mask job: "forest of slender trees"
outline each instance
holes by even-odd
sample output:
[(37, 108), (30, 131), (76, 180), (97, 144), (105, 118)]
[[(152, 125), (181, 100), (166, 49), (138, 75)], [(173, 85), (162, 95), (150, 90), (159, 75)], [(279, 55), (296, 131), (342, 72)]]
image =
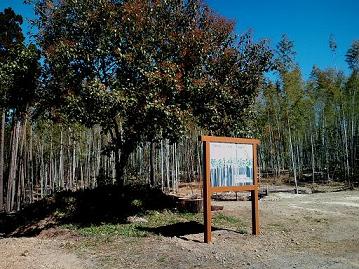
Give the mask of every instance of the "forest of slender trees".
[[(264, 174), (279, 177), (282, 172), (290, 172), (296, 182), (297, 178), (310, 180), (310, 182), (336, 180), (345, 180), (349, 184), (358, 177), (359, 151), (359, 127), (358, 123), (359, 109), (359, 96), (358, 52), (354, 53), (353, 49), (359, 44), (356, 40), (348, 51), (346, 60), (350, 67), (351, 73), (347, 76), (335, 67), (322, 70), (314, 66), (310, 76), (306, 81), (302, 78), (300, 68), (295, 64), (294, 59), (288, 61), (287, 55), (295, 55), (293, 48), (294, 44), (284, 37), (276, 50), (280, 52), (284, 48), (290, 52), (285, 55), (279, 54), (279, 60), (287, 58), (286, 62), (292, 63), (283, 69), (279, 68), (279, 78), (275, 83), (269, 82), (262, 90), (258, 98), (255, 123), (259, 125), (258, 134), (262, 141), (261, 154), (261, 167)], [(334, 44), (329, 43), (331, 50)]]
[[(217, 85), (223, 85), (223, 89), (253, 85), (250, 93), (242, 92), (246, 100), (234, 104), (248, 108), (248, 113), (220, 119), (215, 118), (216, 113), (226, 115), (236, 110), (228, 104), (236, 95), (222, 100), (218, 89), (213, 88), (213, 100), (225, 102), (231, 108), (227, 110), (218, 106), (195, 106), (193, 114), (201, 124), (193, 126), (184, 104), (177, 107), (173, 102), (185, 97), (165, 93), (167, 100), (162, 104), (165, 108), (158, 108), (158, 94), (151, 92), (139, 97), (135, 91), (128, 94), (131, 98), (113, 106), (111, 111), (120, 106), (124, 110), (129, 109), (120, 118), (127, 117), (136, 123), (123, 121), (123, 127), (112, 129), (120, 120), (112, 121), (110, 113), (102, 115), (103, 119), (95, 121), (92, 114), (82, 116), (75, 121), (68, 119), (71, 115), (83, 113), (79, 110), (85, 101), (74, 99), (79, 109), (66, 114), (66, 109), (74, 104), (65, 102), (65, 109), (56, 107), (56, 102), (63, 100), (62, 96), (49, 97), (50, 90), (56, 89), (67, 97), (78, 89), (67, 89), (71, 84), (62, 85), (52, 78), (64, 71), (57, 54), (48, 60), (35, 45), (26, 44), (20, 28), (23, 19), (8, 9), (0, 13), (1, 24), (0, 29), (0, 91), (1, 95), (0, 158), (0, 211), (12, 212), (19, 210), (25, 205), (63, 190), (77, 190), (96, 187), (106, 184), (115, 184), (118, 179), (119, 162), (127, 140), (119, 141), (128, 131), (132, 140), (142, 131), (146, 139), (138, 140), (129, 151), (121, 179), (125, 183), (141, 182), (160, 187), (165, 191), (176, 191), (180, 183), (200, 181), (202, 165), (202, 150), (198, 134), (227, 134), (259, 138), (261, 142), (260, 151), (260, 167), (262, 176), (278, 178), (286, 174), (296, 185), (299, 180), (306, 180), (314, 183), (333, 180), (345, 181), (349, 186), (359, 175), (359, 41), (354, 41), (346, 56), (350, 71), (349, 76), (335, 67), (322, 70), (315, 66), (308, 80), (302, 77), (300, 68), (295, 62), (295, 50), (293, 42), (284, 37), (270, 53), (273, 57), (271, 70), (276, 74), (269, 79), (262, 75), (267, 69), (263, 66), (259, 71), (247, 70), (250, 77), (233, 72), (229, 78), (236, 80), (239, 85), (228, 85), (226, 80), (222, 80), (223, 72), (229, 72), (231, 59), (223, 58), (224, 66), (221, 72), (216, 68), (198, 76), (218, 77)], [(90, 78), (97, 75), (92, 73), (83, 79), (81, 87), (102, 87), (105, 93), (111, 87), (119, 87), (116, 83), (108, 82), (114, 77), (105, 75), (115, 71), (113, 65), (106, 71), (98, 70), (98, 77), (103, 76), (103, 81), (90, 82)], [(233, 59), (246, 66), (249, 60), (243, 57), (250, 52), (264, 58), (265, 52), (259, 52), (263, 47), (239, 47), (239, 53)], [(163, 87), (176, 88), (180, 94), (187, 95), (179, 85), (169, 86), (172, 82), (173, 76), (157, 85), (154, 80), (137, 87)], [(187, 80), (195, 81), (189, 87), (194, 87), (197, 96), (207, 85), (205, 80), (188, 76)], [(95, 95), (96, 102), (88, 110), (96, 110), (98, 105), (111, 103), (114, 96)], [(138, 97), (141, 102), (147, 95), (154, 97), (155, 105), (148, 103), (146, 109), (133, 104)], [(141, 109), (138, 113), (147, 116), (140, 120), (131, 117), (135, 108)], [(136, 55), (132, 52), (121, 57), (121, 61), (132, 61)], [(124, 69), (132, 79), (142, 78), (132, 70)], [(233, 48), (226, 48), (224, 55), (229, 58), (236, 53)], [(211, 16), (213, 31), (223, 31)], [(223, 44), (207, 49), (220, 54)], [(193, 102), (201, 103), (212, 97), (203, 95), (204, 100), (196, 98)], [(177, 130), (180, 120), (188, 125), (182, 130)], [(76, 66), (81, 75), (89, 71), (85, 68)], [(203, 69), (191, 66), (188, 70), (195, 73)], [(331, 39), (329, 48), (335, 53), (336, 46)], [(166, 61), (165, 74), (173, 67)], [(236, 121), (236, 132), (231, 132), (230, 127)], [(50, 51), (58, 49), (52, 45), (45, 48)], [(158, 127), (162, 136), (152, 133)], [(50, 65), (49, 60), (60, 66), (55, 68)], [(229, 34), (225, 39), (229, 43), (233, 36)], [(211, 117), (203, 118), (200, 112), (206, 113)], [(46, 28), (47, 34), (58, 34)], [(186, 75), (175, 74), (179, 80)], [(94, 96), (91, 91), (86, 100)], [(216, 132), (217, 125), (224, 128)], [(184, 44), (190, 47), (198, 44)], [(93, 117), (88, 121), (83, 119), (87, 117)], [(78, 60), (70, 59), (71, 64)], [(125, 98), (118, 94), (117, 99)], [(94, 68), (100, 67), (96, 62)], [(88, 92), (80, 94), (81, 98)]]

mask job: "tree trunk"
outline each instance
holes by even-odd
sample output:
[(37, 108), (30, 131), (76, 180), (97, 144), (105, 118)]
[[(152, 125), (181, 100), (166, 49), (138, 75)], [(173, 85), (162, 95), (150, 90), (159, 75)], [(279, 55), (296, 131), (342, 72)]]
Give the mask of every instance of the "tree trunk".
[(163, 140), (161, 140), (161, 154), (160, 152), (161, 158), (161, 188), (163, 192), (164, 189), (164, 155), (163, 144)]
[(152, 141), (150, 144), (150, 185), (153, 186), (155, 185), (155, 181), (154, 164), (155, 160), (154, 159), (155, 155), (154, 157), (154, 144)]
[(26, 146), (26, 137), (27, 129), (26, 131), (27, 123), (27, 118), (26, 116), (22, 127), (22, 136), (20, 139), (21, 143), (20, 141), (19, 155), (17, 163), (18, 176), (17, 189), (17, 200), (16, 198), (17, 204), (17, 211), (19, 211), (21, 207), (21, 205), (25, 200), (25, 174)]
[(295, 187), (296, 194), (298, 194), (298, 189), (297, 178), (297, 174), (295, 160), (294, 151), (293, 147), (291, 131), (289, 123), (289, 121), (288, 120), (289, 137), (290, 148), (291, 152), (292, 166), (293, 171), (294, 175), (294, 179)]
[(5, 131), (5, 110), (1, 110), (1, 118), (0, 137), (0, 212), (4, 210), (4, 165), (4, 146), (5, 140), (4, 142), (5, 135), (4, 137)]
[(126, 143), (122, 146), (120, 151), (116, 149), (115, 152), (115, 159), (116, 179), (116, 184), (121, 187), (123, 187), (125, 182), (125, 177), (124, 179), (125, 173), (125, 169), (127, 165), (129, 158), (130, 154), (132, 153), (134, 149), (134, 145), (129, 143)]
[[(346, 121), (343, 114), (343, 121), (342, 119), (343, 125), (343, 131), (344, 135), (343, 137), (345, 149), (345, 172), (347, 180), (349, 186), (351, 185), (350, 174), (349, 156), (348, 143), (347, 130), (347, 126)], [(344, 115), (344, 112), (343, 113)]]
[(9, 173), (7, 187), (7, 199), (6, 208), (7, 212), (11, 212), (13, 209), (15, 197), (16, 183), (17, 158), (19, 141), (19, 136), (21, 124), (19, 120), (13, 119), (12, 135), (11, 144), (11, 153), (9, 169)]
[(315, 181), (315, 161), (314, 148), (314, 144), (313, 133), (311, 133), (311, 152), (312, 174), (312, 182), (314, 185)]
[(29, 137), (30, 135), (29, 150), (29, 165), (28, 163), (29, 169), (29, 176), (30, 196), (30, 204), (31, 202), (32, 204), (34, 195), (33, 196), (34, 178), (34, 164), (35, 166), (33, 159), (33, 139), (32, 126), (30, 126), (30, 132)]
[(61, 125), (60, 134), (60, 145), (59, 162), (59, 189), (62, 190), (64, 189), (64, 176), (65, 178), (64, 171), (64, 158), (63, 135), (63, 129)]

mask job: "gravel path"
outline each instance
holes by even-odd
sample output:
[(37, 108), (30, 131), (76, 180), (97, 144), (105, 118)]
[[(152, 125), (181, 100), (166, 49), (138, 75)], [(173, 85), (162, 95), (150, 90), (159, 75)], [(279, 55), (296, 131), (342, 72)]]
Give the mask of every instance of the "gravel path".
[(213, 244), (203, 244), (203, 234), (192, 234), (181, 237), (164, 237), (155, 235), (143, 238), (131, 238), (119, 237), (103, 240), (84, 238), (61, 237), (49, 238), (44, 237), (30, 238), (9, 238), (0, 240), (0, 268), (8, 269), (29, 268), (156, 268), (276, 268), (359, 268), (359, 191), (295, 195), (286, 193), (279, 193), (273, 194), (260, 201), (261, 233), (258, 237), (250, 235), (250, 201), (228, 201), (218, 202), (214, 204), (223, 205), (225, 214), (240, 217), (247, 229), (248, 235), (220, 229), (213, 232)]

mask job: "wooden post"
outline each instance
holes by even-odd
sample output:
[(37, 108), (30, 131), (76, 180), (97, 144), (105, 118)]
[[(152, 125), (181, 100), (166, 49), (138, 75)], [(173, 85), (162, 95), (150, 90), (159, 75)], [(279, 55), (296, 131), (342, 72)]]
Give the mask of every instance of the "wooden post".
[(204, 156), (204, 174), (203, 191), (204, 221), (205, 230), (204, 235), (204, 242), (206, 243), (210, 243), (211, 241), (211, 218), (212, 220), (211, 211), (211, 192), (210, 171), (210, 143), (208, 142), (204, 142), (204, 148), (203, 152)]
[(258, 173), (257, 152), (257, 145), (253, 143), (253, 182), (256, 190), (252, 190), (251, 193), (252, 214), (252, 234), (257, 235), (259, 235), (260, 232), (259, 227), (259, 213), (258, 194), (259, 190), (258, 181)]
[(252, 212), (252, 234), (255, 235), (259, 235), (259, 214), (258, 195), (258, 189), (256, 190), (252, 190), (251, 193)]

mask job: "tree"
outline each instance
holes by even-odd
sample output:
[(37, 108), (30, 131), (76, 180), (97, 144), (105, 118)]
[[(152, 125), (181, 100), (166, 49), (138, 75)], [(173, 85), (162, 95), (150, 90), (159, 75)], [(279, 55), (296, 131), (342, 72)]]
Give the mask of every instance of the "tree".
[(7, 210), (10, 211), (12, 206), (9, 201), (10, 197), (14, 195), (16, 173), (18, 141), (20, 130), (20, 122), (24, 123), (29, 105), (33, 99), (39, 73), (39, 66), (38, 61), (39, 55), (37, 50), (34, 45), (25, 46), (24, 39), (21, 28), (22, 17), (15, 14), (13, 10), (9, 8), (0, 13), (0, 70), (0, 86), (1, 98), (0, 102), (1, 118), (0, 147), (0, 211), (3, 207), (3, 186), (4, 156), (4, 140), (5, 114), (8, 110), (11, 123), (12, 135), (9, 167), (7, 187), (8, 191), (7, 196)]
[(278, 83), (283, 98), (284, 112), (282, 116), (285, 123), (284, 125), (288, 131), (288, 142), (290, 150), (290, 157), (292, 165), (296, 193), (298, 193), (297, 175), (298, 165), (298, 157), (295, 152), (294, 137), (293, 132), (295, 127), (295, 123), (299, 122), (301, 118), (298, 109), (303, 97), (303, 89), (300, 71), (295, 61), (295, 57), (296, 53), (294, 49), (294, 42), (288, 39), (287, 35), (283, 35), (277, 46), (276, 55), (276, 69), (278, 70), (280, 79)]
[(271, 54), (264, 42), (254, 44), (248, 34), (241, 37), (238, 46), (233, 31), (234, 23), (217, 15), (199, 0), (183, 1), (174, 0), (160, 1), (129, 0), (125, 1), (105, 0), (64, 1), (34, 0), (38, 15), (39, 43), (44, 54), (47, 71), (47, 104), (55, 117), (60, 114), (66, 115), (68, 120), (79, 121), (89, 126), (100, 124), (104, 132), (110, 132), (112, 139), (111, 149), (116, 155), (116, 178), (118, 183), (122, 185), (124, 170), (130, 153), (141, 143), (168, 139), (173, 142), (177, 141), (184, 133), (189, 123), (205, 128), (212, 133), (221, 134), (233, 134), (240, 131), (244, 116), (252, 102), (263, 74), (269, 67)]
[(352, 71), (358, 72), (359, 70), (359, 40), (354, 40), (351, 46), (348, 50), (346, 56), (346, 62), (348, 63), (349, 67)]
[(3, 72), (4, 66), (9, 60), (9, 52), (22, 43), (24, 39), (20, 26), (22, 22), (22, 17), (15, 14), (11, 8), (7, 8), (2, 12), (0, 12), (0, 75), (0, 112), (1, 116), (0, 137), (0, 211), (2, 211), (4, 207), (4, 177), (4, 151), (5, 129), (5, 118), (6, 96), (7, 98), (6, 91), (7, 88), (4, 84), (8, 82), (8, 78), (3, 75), (4, 71)]
[(287, 36), (288, 35), (282, 35), (281, 39), (277, 45), (276, 50), (276, 55), (275, 59), (276, 67), (280, 74), (291, 71), (292, 70), (296, 67), (296, 64), (295, 59), (296, 53), (294, 49), (294, 42), (290, 40)]

